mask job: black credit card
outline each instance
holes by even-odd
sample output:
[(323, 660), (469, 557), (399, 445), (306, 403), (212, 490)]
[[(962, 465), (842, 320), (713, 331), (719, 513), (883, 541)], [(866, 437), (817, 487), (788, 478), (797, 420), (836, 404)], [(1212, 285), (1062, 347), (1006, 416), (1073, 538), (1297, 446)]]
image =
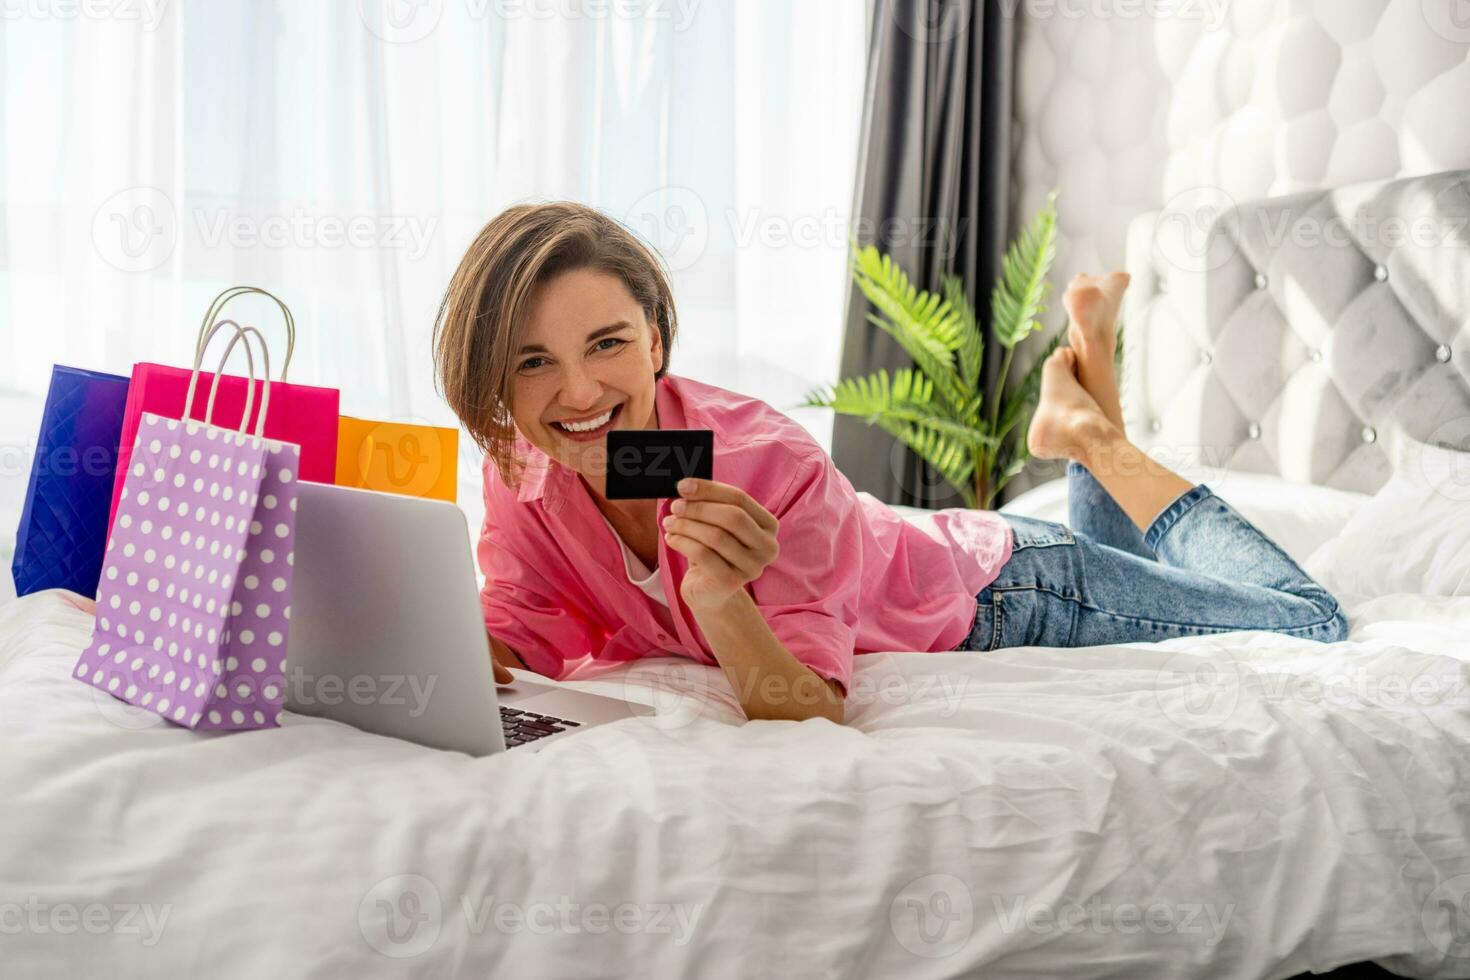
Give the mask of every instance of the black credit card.
[(673, 498), (678, 496), (677, 483), (685, 477), (713, 479), (713, 431), (708, 429), (661, 429), (631, 430), (615, 429), (607, 435), (608, 467), (605, 492), (607, 499)]

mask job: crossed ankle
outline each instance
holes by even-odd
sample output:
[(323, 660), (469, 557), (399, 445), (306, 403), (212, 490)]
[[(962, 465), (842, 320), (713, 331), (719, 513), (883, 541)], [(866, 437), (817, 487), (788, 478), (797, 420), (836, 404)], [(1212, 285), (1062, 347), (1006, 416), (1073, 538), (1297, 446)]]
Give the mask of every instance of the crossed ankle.
[(1142, 450), (1130, 442), (1116, 425), (1105, 419), (1099, 419), (1081, 443), (1075, 456), (1071, 457), (1073, 461), (1085, 467), (1096, 476), (1117, 474), (1126, 476), (1146, 472), (1150, 461)]
[(1079, 382), (1098, 405), (1108, 419), (1117, 427), (1122, 428), (1122, 414), (1119, 387), (1110, 356), (1105, 362), (1099, 357), (1095, 362), (1079, 352), (1077, 377)]

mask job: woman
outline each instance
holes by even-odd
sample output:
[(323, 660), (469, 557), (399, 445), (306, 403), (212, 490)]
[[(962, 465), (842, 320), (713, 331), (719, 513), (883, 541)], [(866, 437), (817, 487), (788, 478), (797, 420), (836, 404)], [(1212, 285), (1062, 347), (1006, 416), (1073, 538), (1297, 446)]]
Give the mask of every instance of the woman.
[[(1077, 277), (1066, 292), (1070, 344), (1048, 358), (1028, 441), (1038, 458), (1068, 458), (1071, 525), (954, 507), (909, 522), (867, 494), (860, 496), (803, 428), (759, 400), (668, 373), (677, 315), (668, 284), (655, 255), (618, 223), (582, 205), (561, 203), (513, 207), (489, 223), (468, 250), (448, 287), (435, 327), (435, 361), (443, 394), (487, 456), (484, 467), (486, 515), (477, 554), (486, 578), (481, 600), (499, 680), (511, 665), (554, 677), (587, 652), (607, 661), (676, 654), (723, 669), (749, 719), (841, 718), (855, 652), (989, 650), (1018, 645), (1083, 646), (1260, 628), (1331, 643), (1348, 632), (1337, 603), (1281, 550), (1203, 485), (1195, 486), (1150, 459), (1126, 439), (1112, 363), (1116, 317), (1128, 276)], [(608, 500), (604, 494), (608, 430), (662, 428), (713, 428), (716, 446), (713, 479), (684, 481), (675, 500)]]

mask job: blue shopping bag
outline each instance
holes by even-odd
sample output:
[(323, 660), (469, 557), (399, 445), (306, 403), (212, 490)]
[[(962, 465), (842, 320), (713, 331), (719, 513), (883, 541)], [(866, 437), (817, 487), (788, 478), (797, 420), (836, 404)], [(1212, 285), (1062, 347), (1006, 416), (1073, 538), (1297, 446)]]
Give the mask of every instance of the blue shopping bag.
[(58, 365), (54, 367), (17, 537), (12, 569), (17, 596), (46, 589), (62, 588), (95, 598), (103, 559), (118, 450), (130, 378)]

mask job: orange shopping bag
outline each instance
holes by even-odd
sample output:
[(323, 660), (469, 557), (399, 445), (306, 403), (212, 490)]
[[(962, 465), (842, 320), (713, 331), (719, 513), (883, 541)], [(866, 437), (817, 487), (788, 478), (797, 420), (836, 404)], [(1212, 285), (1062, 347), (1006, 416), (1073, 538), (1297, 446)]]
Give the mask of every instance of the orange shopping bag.
[(456, 502), (458, 429), (362, 419), (343, 415), (339, 417), (335, 482), (339, 485)]

